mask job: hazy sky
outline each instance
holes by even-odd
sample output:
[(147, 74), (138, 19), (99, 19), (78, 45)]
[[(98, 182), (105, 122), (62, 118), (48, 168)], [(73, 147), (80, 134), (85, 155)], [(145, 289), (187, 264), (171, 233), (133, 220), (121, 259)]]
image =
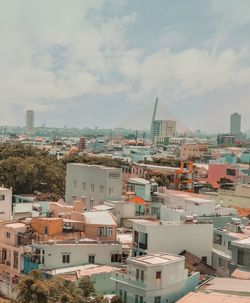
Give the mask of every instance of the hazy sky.
[(0, 100), (1, 104), (0, 125), (25, 125), (25, 109), (35, 109), (36, 125), (64, 126), (63, 125), (82, 127), (87, 126), (114, 127), (134, 116), (139, 125), (146, 126), (139, 113), (158, 96), (162, 105), (192, 130), (199, 129), (211, 132), (228, 130), (230, 113), (237, 111), (242, 114), (242, 130), (250, 130), (250, 0), (244, 0), (97, 0), (0, 0)]

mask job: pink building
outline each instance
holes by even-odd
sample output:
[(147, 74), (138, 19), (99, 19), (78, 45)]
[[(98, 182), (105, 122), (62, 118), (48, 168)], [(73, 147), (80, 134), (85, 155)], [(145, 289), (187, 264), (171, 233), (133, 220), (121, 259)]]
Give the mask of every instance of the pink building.
[(241, 167), (239, 165), (235, 165), (224, 163), (211, 163), (210, 165), (209, 163), (208, 173), (208, 177), (207, 181), (215, 188), (219, 188), (219, 186), (218, 182), (221, 178), (225, 178), (230, 179), (233, 183), (237, 183), (240, 179), (246, 176), (242, 171)]

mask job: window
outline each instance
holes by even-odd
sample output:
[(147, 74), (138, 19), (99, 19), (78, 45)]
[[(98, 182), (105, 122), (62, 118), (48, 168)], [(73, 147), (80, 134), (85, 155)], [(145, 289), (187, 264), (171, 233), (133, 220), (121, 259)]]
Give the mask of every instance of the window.
[(238, 265), (244, 265), (244, 249), (240, 248), (238, 248), (238, 252), (237, 261)]
[(113, 188), (109, 188), (109, 195), (112, 195), (113, 193)]
[(141, 281), (144, 281), (144, 272), (145, 271), (141, 270)]
[(73, 180), (73, 188), (76, 188), (77, 186), (77, 181), (75, 180)]
[(122, 300), (123, 294), (123, 290), (121, 288), (119, 291), (119, 295)]
[(222, 243), (222, 235), (217, 235), (219, 234), (215, 235), (214, 236), (213, 243), (216, 244), (221, 245)]
[(74, 196), (73, 194), (72, 199), (74, 202), (77, 198), (77, 196), (75, 195)]
[(47, 235), (48, 235), (48, 226), (45, 226), (44, 229), (44, 234)]
[(137, 295), (135, 295), (135, 303), (139, 303), (139, 296)]
[(98, 230), (98, 236), (101, 237), (111, 237), (113, 233), (113, 228), (109, 227), (108, 228), (106, 227), (99, 227)]
[(113, 179), (120, 178), (120, 172), (110, 172), (109, 174), (109, 178), (115, 178)]
[(102, 193), (103, 195), (104, 191), (104, 186), (100, 186), (100, 193)]
[(107, 228), (107, 236), (110, 237), (111, 237), (113, 232), (113, 228)]
[(156, 274), (156, 279), (161, 279), (161, 271), (157, 271)]
[(207, 256), (202, 256), (201, 260), (202, 262), (202, 263), (206, 264), (207, 262)]
[(95, 262), (95, 255), (89, 255), (89, 262), (90, 264), (94, 264)]
[(94, 184), (91, 184), (91, 191), (94, 192)]
[(8, 238), (12, 237), (11, 236), (10, 232), (6, 232), (6, 237)]
[(124, 300), (123, 298), (124, 303), (127, 303), (127, 291), (124, 291)]
[(84, 181), (82, 184), (82, 190), (86, 191), (84, 190), (86, 190), (86, 183)]
[(231, 176), (236, 176), (236, 170), (234, 169), (227, 169), (226, 171), (226, 175)]
[(228, 250), (232, 250), (231, 241), (228, 241)]
[(140, 300), (139, 303), (143, 303), (143, 296), (140, 296)]
[(93, 208), (94, 204), (94, 200), (95, 199), (91, 198), (90, 203), (90, 208)]
[(121, 263), (121, 254), (112, 254), (111, 257), (111, 261), (112, 263), (116, 262), (117, 263)]
[(136, 269), (136, 280), (139, 280), (139, 276), (140, 270), (138, 269)]
[(5, 195), (0, 195), (0, 201), (6, 200), (5, 199)]
[(158, 296), (154, 298), (154, 303), (161, 303), (161, 296)]
[(14, 257), (13, 255), (14, 258), (13, 263), (13, 267), (16, 269), (18, 269), (18, 257), (19, 255), (17, 251), (14, 251)]
[(70, 255), (68, 254), (63, 254), (62, 257), (62, 263), (70, 263)]

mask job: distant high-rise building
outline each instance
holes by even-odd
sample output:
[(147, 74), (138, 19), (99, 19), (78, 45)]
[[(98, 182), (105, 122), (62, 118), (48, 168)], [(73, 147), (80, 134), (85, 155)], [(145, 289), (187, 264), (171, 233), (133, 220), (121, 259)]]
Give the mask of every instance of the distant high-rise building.
[(153, 143), (157, 146), (163, 146), (168, 144), (169, 138), (174, 137), (176, 132), (176, 121), (170, 120), (154, 120), (153, 123), (152, 131), (153, 139)]
[(232, 115), (231, 113), (230, 124), (230, 134), (234, 135), (242, 133), (241, 132), (241, 115), (238, 113), (233, 113)]
[(34, 130), (34, 111), (32, 110), (27, 110), (26, 113), (26, 131), (28, 134), (32, 134)]

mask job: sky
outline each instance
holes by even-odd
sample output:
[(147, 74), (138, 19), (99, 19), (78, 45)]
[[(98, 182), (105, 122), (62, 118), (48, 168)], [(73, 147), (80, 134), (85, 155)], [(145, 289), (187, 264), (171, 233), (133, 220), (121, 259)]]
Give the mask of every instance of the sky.
[[(242, 113), (242, 131), (250, 130), (250, 0), (244, 0), (81, 0), (0, 0), (0, 105), (0, 125), (24, 126), (25, 122), (25, 111), (32, 108), (35, 112), (35, 125), (62, 126), (113, 128), (124, 125), (129, 128), (129, 121), (133, 121), (135, 129), (149, 128), (149, 122), (141, 113), (159, 97), (159, 102), (168, 112), (191, 130), (199, 129), (208, 132), (229, 132), (230, 114), (234, 112)], [(161, 112), (161, 118), (167, 117)]]

